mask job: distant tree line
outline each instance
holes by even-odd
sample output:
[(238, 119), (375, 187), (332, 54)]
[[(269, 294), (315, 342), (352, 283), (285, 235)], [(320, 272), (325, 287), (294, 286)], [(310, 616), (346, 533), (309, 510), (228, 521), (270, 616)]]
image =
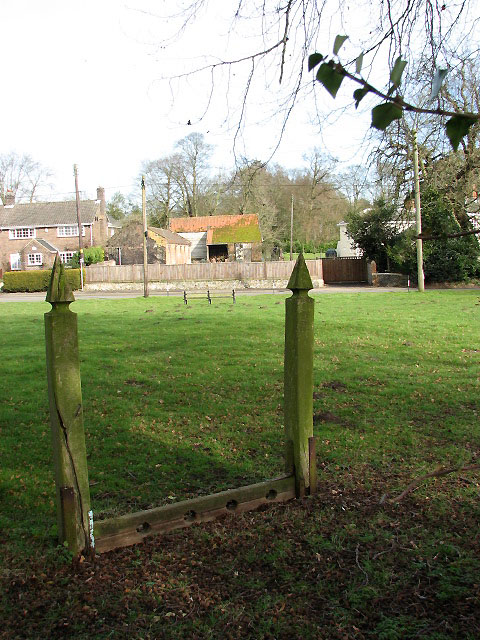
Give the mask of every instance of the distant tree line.
[[(265, 248), (284, 247), (289, 243), (292, 200), (293, 195), (294, 220), (293, 225), (296, 247), (318, 251), (323, 243), (332, 243), (338, 239), (338, 230), (336, 226), (345, 216), (350, 206), (349, 200), (342, 191), (334, 172), (334, 161), (314, 149), (306, 158), (307, 166), (300, 169), (288, 170), (278, 165), (269, 166), (258, 160), (243, 160), (235, 170), (212, 174), (210, 159), (213, 150), (212, 146), (206, 143), (202, 134), (193, 133), (175, 144), (174, 153), (142, 164), (141, 172), (146, 178), (147, 211), (149, 224), (163, 228), (168, 227), (170, 218), (256, 213), (258, 216)], [(128, 198), (117, 192), (108, 203), (108, 213), (117, 219), (140, 215), (138, 204), (139, 198)]]

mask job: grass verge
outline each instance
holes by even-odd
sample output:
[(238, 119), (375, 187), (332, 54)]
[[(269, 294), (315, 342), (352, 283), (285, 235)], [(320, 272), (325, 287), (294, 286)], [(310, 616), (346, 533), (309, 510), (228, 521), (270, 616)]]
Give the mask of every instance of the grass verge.
[[(424, 293), (317, 295), (314, 404), (321, 491), (319, 496), (176, 533), (72, 567), (65, 552), (54, 546), (56, 536), (46, 389), (42, 314), (50, 308), (44, 303), (11, 303), (2, 305), (1, 470), (2, 535), (4, 637), (93, 637), (128, 637), (198, 637), (427, 638), (478, 637), (478, 485), (474, 474), (430, 480), (398, 506), (380, 498), (398, 494), (413, 478), (440, 466), (474, 463), (479, 451), (478, 397), (479, 387), (479, 294), (473, 290)], [(199, 301), (185, 308), (181, 300), (164, 298), (77, 302), (71, 307), (79, 316), (81, 362), (92, 501), (96, 519), (274, 477), (282, 468), (283, 303), (277, 296), (241, 297), (236, 305), (220, 300), (210, 307)]]

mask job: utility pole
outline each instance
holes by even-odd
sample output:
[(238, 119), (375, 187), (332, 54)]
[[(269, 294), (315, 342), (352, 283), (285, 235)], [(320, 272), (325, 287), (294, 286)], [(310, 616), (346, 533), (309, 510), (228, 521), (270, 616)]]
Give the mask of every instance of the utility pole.
[(83, 243), (82, 230), (80, 208), (80, 201), (78, 185), (78, 167), (75, 163), (74, 166), (75, 190), (76, 198), (76, 208), (78, 229), (79, 245), (79, 258), (80, 270), (81, 286), (82, 292), (84, 288), (83, 267), (84, 262), (83, 247)]
[(291, 214), (290, 235), (290, 261), (294, 260), (293, 259), (293, 223), (294, 205), (294, 201), (293, 192), (291, 195)]
[[(414, 158), (414, 176), (415, 198), (416, 222), (416, 231), (418, 237), (422, 232), (421, 219), (420, 185), (419, 178), (419, 160), (418, 151), (417, 132), (415, 129), (413, 132)], [(423, 239), (417, 238), (416, 242), (417, 256), (417, 267), (418, 289), (419, 292), (424, 292), (424, 282), (423, 259)]]
[(147, 241), (148, 233), (147, 229), (146, 208), (145, 180), (145, 176), (142, 175), (141, 185), (142, 191), (142, 205), (143, 227), (143, 262), (144, 270), (143, 268), (144, 276), (144, 297), (147, 298), (149, 294), (148, 293), (148, 270)]

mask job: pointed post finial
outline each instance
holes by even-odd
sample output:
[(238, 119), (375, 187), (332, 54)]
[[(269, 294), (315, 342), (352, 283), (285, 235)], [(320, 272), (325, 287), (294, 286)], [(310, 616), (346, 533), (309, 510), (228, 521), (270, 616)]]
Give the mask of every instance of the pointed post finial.
[(61, 261), (59, 254), (57, 253), (52, 270), (50, 281), (46, 297), (46, 301), (52, 304), (59, 303), (70, 303), (75, 301), (75, 298), (66, 277), (64, 266)]
[(287, 288), (293, 291), (297, 291), (302, 290), (307, 291), (313, 289), (313, 285), (309, 271), (304, 258), (303, 253), (300, 253), (293, 269), (287, 285)]

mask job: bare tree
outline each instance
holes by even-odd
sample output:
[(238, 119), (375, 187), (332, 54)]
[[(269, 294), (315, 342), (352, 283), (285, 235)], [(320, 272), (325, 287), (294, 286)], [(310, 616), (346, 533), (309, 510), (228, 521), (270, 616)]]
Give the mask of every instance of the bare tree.
[(181, 192), (177, 181), (177, 177), (180, 172), (181, 158), (179, 154), (174, 154), (165, 157), (143, 163), (142, 172), (146, 177), (146, 183), (147, 203), (149, 219), (152, 224), (161, 227), (168, 227), (169, 219), (180, 206), (181, 198)]
[(201, 133), (194, 132), (177, 142), (176, 146), (179, 154), (179, 161), (177, 171), (176, 180), (182, 196), (182, 206), (183, 212), (189, 216), (194, 217), (200, 215), (199, 206), (200, 196), (208, 181), (209, 158), (213, 149), (212, 145), (205, 142), (204, 137)]
[(211, 180), (209, 173), (209, 158), (213, 147), (205, 142), (202, 134), (195, 132), (175, 143), (176, 152), (168, 156), (151, 161), (144, 162), (141, 171), (146, 177), (147, 203), (149, 218), (152, 223), (162, 227), (168, 226), (169, 219), (173, 216), (187, 216), (210, 215), (217, 209), (219, 198), (219, 189), (212, 187), (219, 181)]
[[(361, 54), (364, 68), (370, 74), (393, 67), (397, 57), (402, 56), (406, 61), (421, 57), (427, 59), (430, 78), (434, 74), (438, 61), (444, 59), (451, 43), (465, 42), (475, 32), (478, 19), (473, 0), (454, 0), (448, 3), (438, 0), (385, 0), (375, 3), (359, 0), (352, 12), (350, 5), (342, 0), (286, 0), (281, 4), (273, 0), (239, 0), (233, 5), (228, 42), (238, 42), (237, 36), (252, 43), (251, 49), (244, 47), (241, 53), (227, 49), (225, 56), (219, 59), (204, 54), (205, 63), (168, 78), (170, 82), (188, 80), (197, 75), (207, 89), (202, 104), (202, 96), (197, 97), (194, 123), (200, 121), (216, 99), (224, 101), (228, 120), (235, 121), (234, 150), (254, 100), (255, 88), (263, 85), (264, 97), (261, 117), (267, 119), (273, 114), (280, 118), (276, 148), (279, 145), (289, 117), (298, 101), (307, 98), (321, 122), (322, 114), (315, 97), (312, 77), (307, 74), (306, 61), (310, 54), (318, 48), (325, 54), (325, 41), (333, 40), (335, 33), (329, 33), (330, 28), (345, 29), (350, 38), (348, 54), (354, 62)], [(191, 0), (184, 5), (184, 10), (172, 17), (177, 36), (188, 37), (197, 17), (212, 9), (212, 3), (207, 0)], [(234, 83), (243, 83), (239, 97), (231, 98)], [(369, 16), (362, 27), (358, 27), (358, 17)], [(210, 43), (205, 43), (205, 51), (198, 50), (196, 60), (207, 51)], [(236, 108), (231, 108), (231, 100), (237, 100)]]
[(348, 203), (341, 193), (343, 185), (336, 186), (336, 181), (334, 176), (335, 160), (321, 152), (317, 147), (303, 158), (308, 161), (308, 168), (299, 172), (295, 172), (293, 178), (295, 189), (293, 188), (295, 208), (295, 238), (301, 242), (317, 245), (336, 239), (338, 235), (336, 226), (345, 215), (348, 208)]
[(7, 191), (12, 191), (17, 201), (24, 200), (31, 202), (36, 200), (39, 190), (46, 187), (51, 188), (52, 186), (49, 180), (52, 176), (50, 170), (43, 166), (38, 162), (34, 161), (30, 155), (26, 154), (21, 155), (14, 152), (0, 155), (0, 198), (4, 205)]

